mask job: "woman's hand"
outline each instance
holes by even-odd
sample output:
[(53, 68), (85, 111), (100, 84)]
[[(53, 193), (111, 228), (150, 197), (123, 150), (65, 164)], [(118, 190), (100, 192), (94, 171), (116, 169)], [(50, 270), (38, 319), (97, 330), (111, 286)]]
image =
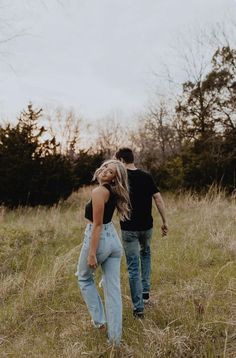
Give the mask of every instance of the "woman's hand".
[(91, 253), (89, 253), (87, 261), (88, 264), (91, 268), (96, 269), (98, 265), (97, 262), (96, 255)]

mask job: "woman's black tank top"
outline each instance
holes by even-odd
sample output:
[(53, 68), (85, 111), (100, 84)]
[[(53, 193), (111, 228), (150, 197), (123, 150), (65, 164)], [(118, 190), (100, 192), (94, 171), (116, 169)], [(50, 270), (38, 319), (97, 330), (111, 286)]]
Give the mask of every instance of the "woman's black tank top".
[[(116, 205), (116, 197), (115, 195), (108, 184), (104, 184), (104, 188), (105, 187), (109, 190), (110, 194), (108, 201), (105, 203), (103, 219), (103, 224), (106, 224), (110, 222), (112, 218)], [(93, 216), (92, 199), (90, 199), (90, 201), (86, 204), (85, 209), (85, 218), (92, 222), (93, 222)]]

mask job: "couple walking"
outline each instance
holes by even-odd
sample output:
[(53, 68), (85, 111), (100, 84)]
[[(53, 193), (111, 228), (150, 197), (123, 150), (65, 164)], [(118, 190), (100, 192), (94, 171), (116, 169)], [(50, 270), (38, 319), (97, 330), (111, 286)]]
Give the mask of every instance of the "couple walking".
[[(96, 171), (94, 175), (99, 184), (92, 192), (92, 196), (85, 208), (85, 217), (89, 221), (86, 227), (83, 244), (80, 255), (77, 272), (80, 289), (91, 316), (95, 327), (102, 328), (107, 325), (108, 339), (111, 344), (119, 345), (122, 332), (122, 304), (120, 284), (120, 265), (123, 249), (115, 229), (111, 221), (115, 208), (119, 214), (123, 245), (126, 257), (133, 310), (134, 317), (143, 318), (144, 303), (148, 301), (150, 289), (151, 257), (150, 246), (152, 235), (153, 221), (151, 213), (153, 197), (162, 220), (162, 236), (166, 235), (168, 229), (165, 214), (164, 204), (161, 195), (150, 174), (135, 167), (133, 151), (129, 148), (121, 148), (116, 154), (116, 160), (109, 160), (105, 162)], [(94, 271), (99, 264), (103, 273), (103, 285), (105, 301), (105, 312), (101, 299), (94, 282)]]

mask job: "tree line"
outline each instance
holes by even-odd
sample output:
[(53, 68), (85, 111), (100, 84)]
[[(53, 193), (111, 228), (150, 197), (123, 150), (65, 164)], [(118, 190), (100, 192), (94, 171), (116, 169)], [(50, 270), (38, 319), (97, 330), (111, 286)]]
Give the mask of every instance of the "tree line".
[(35, 110), (30, 103), (27, 110), (22, 113), (15, 126), (8, 124), (4, 127), (0, 127), (0, 202), (9, 207), (15, 207), (21, 205), (51, 205), (61, 200), (65, 199), (74, 191), (83, 185), (91, 183), (94, 170), (101, 163), (104, 158), (102, 152), (90, 153), (89, 151), (81, 150), (75, 156), (71, 154), (73, 147), (73, 142), (69, 144), (71, 150), (66, 153), (61, 153), (60, 144), (53, 135), (50, 139), (46, 139), (47, 130), (38, 123), (42, 110)]
[[(89, 185), (96, 167), (105, 159), (112, 156), (119, 146), (130, 145), (136, 151), (138, 164), (151, 172), (158, 183), (163, 190), (172, 190), (185, 189), (199, 191), (207, 190), (214, 183), (224, 188), (229, 192), (235, 191), (236, 177), (236, 50), (226, 45), (216, 50), (212, 58), (210, 71), (204, 75), (200, 74), (195, 80), (190, 80), (182, 84), (182, 90), (175, 101), (174, 108), (170, 108), (167, 101), (163, 100), (152, 106), (142, 115), (139, 127), (134, 130), (129, 130), (111, 122), (109, 126), (107, 121), (104, 128), (98, 132), (98, 136), (93, 146), (86, 150), (78, 149), (78, 126), (75, 126), (67, 147), (62, 150), (62, 144), (45, 127), (40, 125), (39, 119), (42, 115), (42, 109), (37, 110), (29, 103), (27, 110), (22, 112), (15, 125), (7, 124), (0, 127), (0, 203), (10, 207), (15, 207), (19, 205), (51, 205), (68, 197), (73, 191), (77, 190), (83, 185)], [(68, 124), (72, 123), (70, 115)]]
[(174, 109), (171, 113), (166, 103), (162, 101), (156, 106), (150, 108), (139, 129), (138, 136), (134, 134), (134, 141), (140, 149), (140, 160), (143, 165), (150, 170), (163, 188), (168, 189), (189, 189), (197, 191), (207, 190), (213, 183), (231, 192), (235, 189), (236, 181), (236, 50), (227, 45), (216, 50), (212, 58), (210, 71), (204, 75), (200, 73), (197, 79), (183, 83), (181, 95), (176, 99)]

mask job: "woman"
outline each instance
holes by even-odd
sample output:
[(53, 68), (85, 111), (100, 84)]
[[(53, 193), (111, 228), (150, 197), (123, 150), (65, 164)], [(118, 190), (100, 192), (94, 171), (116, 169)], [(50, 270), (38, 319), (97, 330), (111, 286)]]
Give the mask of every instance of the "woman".
[[(128, 219), (130, 210), (129, 203), (127, 173), (123, 164), (116, 160), (108, 160), (101, 165), (95, 172), (94, 177), (98, 181), (99, 185), (93, 190), (91, 199), (87, 204), (85, 208), (85, 216), (89, 221), (86, 227), (83, 244), (80, 255), (77, 273), (80, 288), (95, 327), (103, 329), (107, 323), (108, 336), (109, 342), (115, 345), (119, 345), (122, 331), (122, 306), (120, 284), (120, 264), (122, 253), (122, 246), (111, 220), (116, 207), (120, 219)], [(105, 313), (101, 299), (94, 282), (94, 271), (100, 264), (103, 274), (103, 285), (105, 301)]]

